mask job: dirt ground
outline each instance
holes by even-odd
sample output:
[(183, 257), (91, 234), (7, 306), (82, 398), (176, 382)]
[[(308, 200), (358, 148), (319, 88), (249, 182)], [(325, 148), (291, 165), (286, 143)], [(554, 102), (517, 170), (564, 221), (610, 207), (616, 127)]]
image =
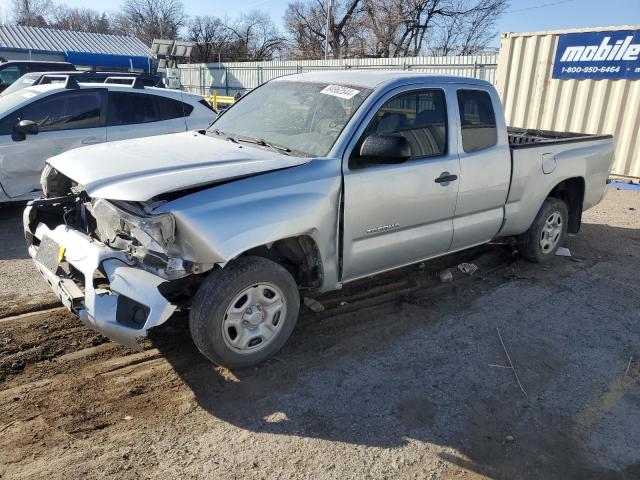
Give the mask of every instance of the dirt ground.
[[(15, 316), (39, 308), (49, 308), (54, 304), (22, 251), (18, 209), (0, 211), (3, 251), (0, 255), (1, 318), (0, 323), (0, 479), (140, 478), (240, 478), (575, 479), (640, 479), (640, 193), (611, 190), (602, 204), (585, 214), (582, 233), (565, 241), (573, 257), (557, 257), (547, 266), (528, 263), (514, 256), (507, 245), (493, 245), (353, 284), (340, 293), (317, 297), (328, 309), (319, 315), (304, 308), (294, 336), (276, 358), (252, 370), (232, 372), (209, 364), (196, 352), (180, 315), (153, 334), (144, 352), (132, 352), (87, 329), (63, 309)], [(470, 278), (456, 271), (454, 283), (438, 283), (436, 271), (471, 258), (481, 269)]]

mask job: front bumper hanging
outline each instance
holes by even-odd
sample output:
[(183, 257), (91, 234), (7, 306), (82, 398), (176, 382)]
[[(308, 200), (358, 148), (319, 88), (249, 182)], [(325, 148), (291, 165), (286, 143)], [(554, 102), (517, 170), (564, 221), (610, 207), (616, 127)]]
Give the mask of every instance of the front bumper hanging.
[[(138, 338), (146, 336), (148, 330), (165, 322), (176, 309), (158, 290), (158, 286), (165, 282), (163, 278), (131, 265), (131, 261), (124, 252), (112, 249), (73, 228), (66, 225), (60, 225), (52, 229), (43, 223), (38, 223), (33, 233), (30, 226), (34, 224), (33, 206), (27, 206), (23, 218), (25, 234), (30, 239), (29, 253), (42, 276), (65, 306), (78, 315), (84, 324), (117, 342), (140, 350)], [(53, 263), (44, 255), (38, 255), (39, 248), (44, 246), (44, 242), (57, 245), (58, 257)]]

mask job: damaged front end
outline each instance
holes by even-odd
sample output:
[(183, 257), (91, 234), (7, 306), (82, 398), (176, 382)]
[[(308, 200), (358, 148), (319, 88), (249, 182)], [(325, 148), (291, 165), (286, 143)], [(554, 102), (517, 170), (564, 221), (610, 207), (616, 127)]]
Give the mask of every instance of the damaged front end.
[[(145, 336), (148, 330), (165, 322), (181, 304), (180, 292), (192, 284), (191, 275), (213, 267), (198, 264), (177, 255), (179, 251), (175, 244), (175, 222), (171, 213), (153, 214), (154, 204), (119, 202), (88, 198), (80, 186), (60, 179), (60, 175), (50, 168), (47, 183), (54, 183), (50, 177), (57, 177), (57, 186), (63, 185), (67, 194), (30, 202), (23, 215), (25, 235), (30, 254), (37, 268), (64, 305), (79, 316), (83, 323), (116, 341), (138, 349), (138, 338)], [(64, 193), (45, 189), (47, 195)]]

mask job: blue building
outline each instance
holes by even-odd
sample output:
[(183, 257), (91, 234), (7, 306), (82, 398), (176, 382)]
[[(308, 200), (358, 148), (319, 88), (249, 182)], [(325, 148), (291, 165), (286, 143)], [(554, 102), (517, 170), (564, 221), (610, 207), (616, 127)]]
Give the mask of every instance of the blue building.
[(80, 68), (103, 70), (117, 70), (147, 72), (153, 70), (153, 59), (149, 48), (141, 41), (135, 37), (69, 31), (45, 28), (16, 26), (12, 25), (0, 25), (0, 56), (6, 60), (35, 60), (68, 61)]

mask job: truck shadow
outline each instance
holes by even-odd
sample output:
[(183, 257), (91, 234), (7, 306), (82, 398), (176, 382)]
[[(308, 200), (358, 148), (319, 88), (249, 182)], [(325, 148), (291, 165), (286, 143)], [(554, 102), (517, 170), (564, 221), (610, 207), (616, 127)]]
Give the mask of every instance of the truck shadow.
[[(329, 308), (319, 315), (303, 308), (297, 329), (285, 348), (273, 359), (253, 369), (232, 372), (209, 364), (197, 351), (190, 340), (186, 321), (169, 323), (151, 338), (194, 395), (200, 407), (215, 417), (247, 431), (349, 443), (366, 447), (398, 448), (413, 443), (447, 447), (440, 456), (452, 469), (450, 477), (461, 469), (495, 478), (552, 478), (609, 479), (640, 478), (640, 463), (631, 464), (618, 471), (600, 469), (584, 450), (581, 427), (573, 416), (546, 407), (545, 389), (563, 361), (552, 344), (508, 327), (518, 319), (491, 314), (492, 305), (482, 300), (483, 293), (523, 280), (536, 285), (534, 274), (551, 275), (547, 268), (514, 260), (510, 249), (494, 246), (450, 256), (422, 267), (414, 266), (353, 285), (339, 293), (316, 298)], [(511, 371), (487, 366), (507, 362), (496, 336), (495, 325), (499, 325), (531, 393), (525, 397), (515, 383)], [(481, 266), (477, 276), (456, 278), (452, 284), (441, 284), (434, 279), (438, 269), (473, 259)], [(586, 268), (587, 262), (573, 262), (558, 258), (564, 270)], [(592, 236), (598, 237), (600, 226), (584, 225)], [(418, 464), (414, 473), (422, 473)]]

